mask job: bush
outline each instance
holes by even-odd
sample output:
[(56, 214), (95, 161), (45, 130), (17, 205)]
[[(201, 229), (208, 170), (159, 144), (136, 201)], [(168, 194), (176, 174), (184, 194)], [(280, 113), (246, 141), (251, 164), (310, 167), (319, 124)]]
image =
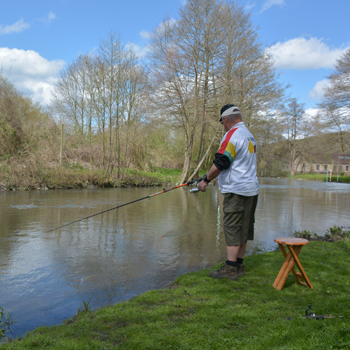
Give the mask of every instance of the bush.
[(328, 229), (325, 235), (326, 238), (331, 240), (334, 241), (340, 240), (346, 238), (350, 238), (350, 231), (348, 230), (344, 230), (343, 227), (339, 227), (335, 225), (335, 226), (332, 227)]
[(307, 230), (299, 231), (295, 231), (292, 236), (309, 240), (327, 241), (331, 241), (332, 242), (344, 239), (350, 239), (350, 230), (346, 230), (342, 227), (339, 227), (335, 225), (326, 230), (326, 234), (323, 236), (318, 235)]
[(313, 237), (317, 236), (317, 234), (315, 233), (311, 233), (311, 232), (307, 230), (302, 230), (304, 231), (298, 231), (294, 232), (293, 236), (299, 238), (301, 238), (309, 240)]
[(0, 308), (0, 338), (4, 337), (5, 336), (6, 328), (11, 331), (10, 328), (11, 325), (16, 322), (12, 319), (12, 314), (8, 313), (10, 312), (5, 312), (3, 308), (1, 306)]

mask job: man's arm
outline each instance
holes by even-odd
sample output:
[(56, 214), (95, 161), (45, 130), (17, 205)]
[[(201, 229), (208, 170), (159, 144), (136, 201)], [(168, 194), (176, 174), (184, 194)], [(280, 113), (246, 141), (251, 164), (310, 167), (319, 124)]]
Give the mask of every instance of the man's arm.
[[(214, 179), (221, 173), (221, 169), (220, 171), (214, 163), (211, 168), (207, 174), (206, 174), (209, 181)], [(206, 187), (208, 184), (206, 181), (202, 180), (202, 181), (198, 183), (198, 188), (199, 190), (204, 192), (206, 191)]]

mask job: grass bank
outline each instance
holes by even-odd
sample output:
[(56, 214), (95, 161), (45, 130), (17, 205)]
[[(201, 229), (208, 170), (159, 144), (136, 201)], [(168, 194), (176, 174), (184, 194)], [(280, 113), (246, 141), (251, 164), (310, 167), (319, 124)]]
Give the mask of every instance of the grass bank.
[[(328, 174), (328, 181), (327, 179), (327, 175), (325, 174), (297, 174), (293, 176), (290, 176), (290, 178), (295, 179), (305, 180), (316, 181), (322, 181), (326, 182), (326, 181), (333, 182), (350, 183), (350, 176), (338, 176), (333, 174), (331, 180)], [(337, 180), (338, 178), (338, 182)]]
[[(150, 291), (128, 301), (100, 309), (94, 312), (82, 311), (61, 325), (54, 327), (41, 327), (27, 334), (23, 339), (2, 345), (1, 349), (198, 349), (339, 349), (350, 349), (350, 281), (349, 277), (350, 257), (350, 241), (347, 239), (335, 242), (312, 241), (301, 251), (300, 258), (314, 288), (313, 290), (297, 285), (292, 273), (288, 278), (283, 289), (279, 291), (275, 290), (272, 285), (284, 260), (282, 253), (277, 251), (254, 255), (245, 258), (247, 275), (235, 282), (227, 279), (216, 280), (209, 277), (209, 269), (184, 275), (176, 280), (170, 289)], [(335, 318), (320, 320), (302, 318), (308, 305), (312, 305), (312, 310), (319, 315), (331, 315)]]
[(117, 173), (115, 170), (107, 179), (103, 170), (90, 169), (85, 168), (78, 164), (71, 164), (61, 168), (53, 168), (37, 167), (29, 168), (18, 165), (14, 167), (0, 166), (0, 190), (34, 190), (84, 188), (101, 187), (116, 187), (139, 186), (160, 186), (173, 184), (179, 181), (181, 177), (181, 169), (154, 168), (149, 171), (135, 170), (129, 169), (122, 179), (118, 179)]

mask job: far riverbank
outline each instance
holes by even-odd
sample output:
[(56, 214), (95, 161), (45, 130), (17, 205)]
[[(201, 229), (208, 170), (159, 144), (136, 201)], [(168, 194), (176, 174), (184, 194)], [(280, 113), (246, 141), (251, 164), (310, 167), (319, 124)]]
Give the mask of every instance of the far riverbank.
[(293, 176), (288, 177), (296, 180), (301, 180), (318, 181), (327, 182), (338, 183), (336, 182), (343, 183), (350, 183), (350, 176), (344, 176), (333, 174), (330, 178), (330, 175), (324, 174), (297, 174)]
[(143, 170), (129, 170), (119, 174), (115, 171), (107, 177), (104, 171), (84, 168), (79, 165), (69, 167), (34, 169), (0, 167), (0, 191), (19, 191), (34, 190), (67, 189), (116, 188), (129, 187), (164, 186), (174, 184), (180, 180), (181, 176), (181, 169), (154, 168), (147, 171)]
[[(0, 164), (0, 191), (15, 191), (63, 189), (120, 188), (124, 187), (167, 186), (180, 182), (182, 169), (153, 168), (148, 170), (133, 170), (123, 171), (118, 175), (116, 171), (107, 177), (104, 171), (100, 170), (84, 168), (79, 164), (66, 167), (33, 169), (18, 165), (14, 167), (9, 167)], [(350, 176), (341, 176), (333, 175), (331, 179), (324, 174), (297, 174), (288, 178), (299, 180), (304, 180), (329, 182), (350, 183)], [(200, 170), (200, 176), (204, 175), (206, 171)]]

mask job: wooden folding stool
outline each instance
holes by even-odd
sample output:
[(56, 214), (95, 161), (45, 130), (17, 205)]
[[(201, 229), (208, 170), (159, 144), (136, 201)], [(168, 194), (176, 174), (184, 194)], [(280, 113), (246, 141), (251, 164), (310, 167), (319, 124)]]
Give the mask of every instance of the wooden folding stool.
[[(307, 276), (298, 258), (298, 256), (303, 246), (309, 243), (309, 241), (305, 239), (300, 238), (288, 237), (284, 237), (280, 238), (276, 238), (274, 241), (278, 243), (280, 249), (285, 257), (285, 260), (281, 268), (273, 285), (277, 290), (281, 290), (291, 270), (294, 276), (299, 284), (313, 288), (310, 281)], [(297, 272), (294, 267), (295, 262), (301, 272)], [(287, 253), (283, 245), (287, 245), (289, 252), (287, 255)], [(302, 282), (301, 279), (303, 279), (306, 283)]]

